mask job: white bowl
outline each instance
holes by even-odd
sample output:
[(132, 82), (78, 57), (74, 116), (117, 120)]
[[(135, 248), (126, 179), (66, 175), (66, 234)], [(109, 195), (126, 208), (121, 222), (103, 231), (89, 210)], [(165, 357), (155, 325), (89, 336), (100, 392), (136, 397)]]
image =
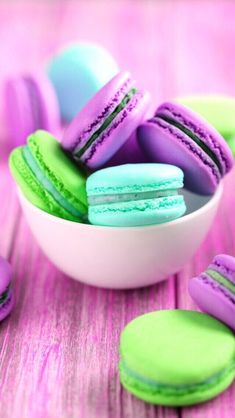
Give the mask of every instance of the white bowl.
[(95, 226), (76, 223), (52, 216), (34, 206), (19, 192), (20, 202), (29, 225), (39, 245), (51, 261), (62, 271), (73, 278), (82, 282), (100, 287), (120, 289), (129, 288), (135, 288), (153, 284), (167, 278), (171, 274), (178, 272), (196, 251), (205, 237), (213, 221), (223, 190), (222, 184), (211, 198), (193, 194), (185, 190), (183, 192), (188, 210), (186, 215), (176, 220), (164, 224), (141, 227), (126, 227), (120, 228)]

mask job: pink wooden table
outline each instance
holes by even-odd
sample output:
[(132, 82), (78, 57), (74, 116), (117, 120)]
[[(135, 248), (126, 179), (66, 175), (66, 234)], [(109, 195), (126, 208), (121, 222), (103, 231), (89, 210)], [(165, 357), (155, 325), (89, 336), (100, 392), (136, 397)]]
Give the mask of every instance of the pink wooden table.
[(187, 282), (191, 276), (203, 270), (213, 255), (220, 252), (235, 253), (234, 193), (235, 171), (226, 180), (224, 196), (215, 222), (206, 240), (195, 256), (179, 274), (158, 285), (136, 291), (107, 291), (86, 286), (69, 279), (53, 267), (37, 246), (22, 215), (18, 205), (14, 187), (9, 175), (6, 162), (8, 145), (3, 115), (2, 85), (6, 76), (14, 71), (40, 68), (55, 48), (67, 41), (86, 39), (100, 42), (113, 53), (122, 68), (131, 70), (142, 85), (151, 90), (154, 105), (167, 97), (197, 92), (211, 92), (235, 94), (235, 55), (234, 51), (235, 27), (234, 23), (235, 1), (190, 1), (143, 1), (110, 1), (106, 0), (62, 1), (52, 1), (25, 2), (1, 1), (0, 6), (0, 47), (1, 55), (0, 78), (0, 138), (1, 142), (0, 185), (0, 253), (10, 260), (14, 268), (16, 301), (14, 312), (0, 327), (0, 418), (153, 418), (157, 417), (210, 418), (230, 418), (234, 416), (235, 384), (213, 401), (194, 407), (178, 409), (151, 406), (134, 398), (121, 388), (117, 371), (119, 335), (125, 324), (137, 315), (156, 309), (181, 308), (195, 308), (187, 293)]

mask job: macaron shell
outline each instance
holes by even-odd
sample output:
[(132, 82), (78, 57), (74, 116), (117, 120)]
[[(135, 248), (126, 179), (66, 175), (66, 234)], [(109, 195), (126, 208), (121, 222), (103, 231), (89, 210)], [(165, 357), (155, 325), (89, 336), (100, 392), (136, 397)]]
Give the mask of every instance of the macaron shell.
[(220, 285), (212, 281), (214, 280), (206, 279), (202, 280), (199, 275), (199, 278), (196, 277), (190, 280), (189, 285), (189, 292), (192, 298), (201, 310), (213, 316), (226, 324), (234, 330), (235, 330), (235, 294), (233, 297), (229, 297), (229, 291), (222, 289)]
[(150, 161), (175, 165), (179, 167), (184, 171), (185, 177), (184, 182), (186, 187), (194, 192), (205, 195), (214, 193), (220, 180), (220, 175), (218, 170), (214, 163), (209, 159), (196, 143), (192, 143), (192, 140), (185, 134), (178, 129), (159, 119), (156, 123), (150, 121), (146, 122), (139, 127), (137, 131), (139, 144), (148, 157)]
[(220, 254), (215, 256), (212, 262), (209, 266), (209, 270), (211, 268), (215, 270), (224, 276), (228, 279), (235, 284), (235, 258), (232, 256), (225, 254)]
[(132, 193), (170, 189), (171, 190), (183, 187), (183, 178), (184, 176), (182, 170), (175, 166), (164, 164), (146, 163), (148, 164), (129, 164), (101, 169), (89, 176), (87, 180), (86, 187), (88, 195), (98, 195)]
[(5, 302), (1, 305), (0, 306), (0, 321), (1, 321), (7, 317), (11, 312), (14, 305), (14, 296), (12, 290), (10, 290), (8, 296), (8, 297)]
[(137, 129), (138, 125), (142, 122), (144, 114), (147, 112), (149, 104), (150, 97), (147, 92), (140, 92), (135, 94), (127, 105), (118, 115), (95, 143), (91, 147), (91, 148), (84, 153), (81, 159), (85, 165), (94, 170), (103, 166), (123, 145), (128, 139), (133, 132)]
[(133, 226), (139, 226), (159, 224), (173, 220), (183, 215), (186, 211), (186, 207), (182, 196), (172, 196), (172, 197), (125, 202), (121, 203), (105, 205), (91, 206), (89, 207), (88, 216), (90, 223), (97, 225), (118, 227)]
[(132, 86), (130, 73), (126, 72), (121, 72), (114, 77), (94, 95), (76, 116), (66, 130), (62, 140), (62, 144), (64, 148), (72, 152), (76, 152), (76, 147), (83, 147), (87, 141), (92, 135), (103, 123), (106, 118), (111, 114), (133, 85)]
[(195, 113), (187, 107), (177, 103), (171, 102), (173, 103), (167, 102), (158, 107), (155, 113), (155, 117), (159, 114), (172, 118), (179, 123), (186, 127), (201, 139), (213, 152), (216, 156), (220, 162), (221, 167), (223, 175), (231, 169), (233, 165), (233, 158), (230, 150), (227, 144), (222, 136), (208, 122), (199, 115)]
[(11, 266), (8, 262), (7, 260), (0, 256), (0, 294), (2, 294), (6, 289), (10, 283), (12, 279), (12, 270)]

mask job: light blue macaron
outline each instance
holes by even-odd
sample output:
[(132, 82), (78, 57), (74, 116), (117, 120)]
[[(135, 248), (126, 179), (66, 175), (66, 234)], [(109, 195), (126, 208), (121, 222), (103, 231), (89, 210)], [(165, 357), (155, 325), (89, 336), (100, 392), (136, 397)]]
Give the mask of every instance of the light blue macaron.
[(88, 217), (91, 224), (97, 225), (122, 227), (129, 226), (138, 226), (155, 224), (159, 224), (173, 220), (185, 214), (186, 208), (183, 196), (178, 194), (178, 189), (183, 188), (183, 171), (176, 166), (156, 163), (157, 164), (129, 164), (102, 169), (94, 173), (88, 178), (86, 186), (88, 198), (89, 208)]
[(102, 46), (95, 44), (85, 43), (75, 43), (70, 45), (59, 51), (57, 55), (52, 58), (48, 66), (48, 75), (55, 89), (58, 98), (62, 119), (66, 121), (71, 121), (74, 117), (94, 94), (110, 80), (118, 71), (118, 66), (111, 54)]

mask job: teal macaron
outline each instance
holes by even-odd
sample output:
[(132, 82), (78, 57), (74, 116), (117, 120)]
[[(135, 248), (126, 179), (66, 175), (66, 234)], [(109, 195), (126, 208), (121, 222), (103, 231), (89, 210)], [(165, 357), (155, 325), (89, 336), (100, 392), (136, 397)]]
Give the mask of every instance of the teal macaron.
[(186, 208), (183, 196), (178, 193), (178, 189), (183, 188), (183, 171), (176, 166), (164, 164), (127, 164), (119, 166), (106, 168), (93, 173), (88, 179), (86, 187), (88, 199), (88, 218), (91, 223), (97, 225), (120, 227), (149, 225), (162, 223), (170, 221), (182, 216), (185, 212)]
[(86, 176), (68, 156), (62, 149), (58, 141), (52, 135), (47, 132), (42, 130), (38, 130), (27, 138), (27, 145), (18, 147), (13, 150), (10, 156), (9, 163), (12, 174), (19, 188), (26, 198), (35, 206), (52, 215), (69, 220), (80, 222), (86, 222), (87, 216)]
[(206, 314), (193, 311), (175, 310), (164, 310), (145, 314), (136, 318), (127, 325), (121, 334), (120, 349), (120, 361), (119, 365), (121, 384), (130, 392), (142, 400), (155, 404), (174, 406), (190, 405), (206, 401), (216, 396), (223, 391), (233, 382), (235, 375), (235, 338), (233, 332), (222, 323)]

